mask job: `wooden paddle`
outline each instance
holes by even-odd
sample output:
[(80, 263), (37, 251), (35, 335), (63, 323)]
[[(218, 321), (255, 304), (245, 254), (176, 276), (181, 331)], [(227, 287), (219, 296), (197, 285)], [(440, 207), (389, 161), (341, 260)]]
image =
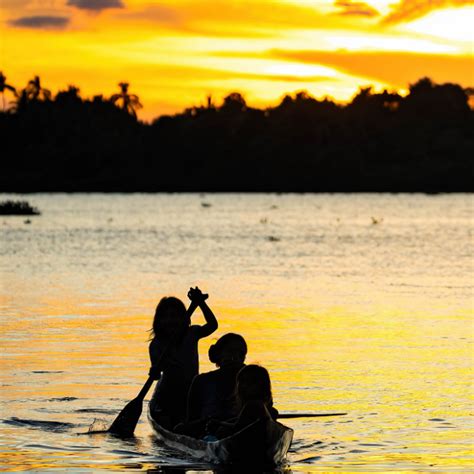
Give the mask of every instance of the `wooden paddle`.
[(129, 437), (133, 436), (134, 431), (142, 412), (144, 398), (148, 392), (154, 381), (153, 377), (149, 377), (140, 391), (138, 395), (125, 406), (116, 418), (108, 430), (108, 432), (121, 437)]
[[(110, 427), (107, 432), (124, 438), (133, 436), (134, 431), (141, 415), (143, 408), (143, 402), (145, 397), (152, 385), (154, 381), (153, 377), (149, 377), (140, 391), (138, 395), (125, 406), (116, 418)], [(167, 354), (174, 342), (172, 337), (162, 353), (157, 365), (159, 365), (164, 356)], [(197, 306), (197, 304), (192, 301), (186, 312), (187, 317), (190, 318)], [(206, 293), (203, 298), (207, 299), (208, 295)]]
[(293, 414), (291, 413), (287, 414), (281, 413), (279, 414), (278, 414), (277, 418), (281, 419), (302, 418), (319, 417), (323, 417), (340, 416), (347, 415), (347, 413), (324, 413), (320, 414), (310, 413), (297, 413)]

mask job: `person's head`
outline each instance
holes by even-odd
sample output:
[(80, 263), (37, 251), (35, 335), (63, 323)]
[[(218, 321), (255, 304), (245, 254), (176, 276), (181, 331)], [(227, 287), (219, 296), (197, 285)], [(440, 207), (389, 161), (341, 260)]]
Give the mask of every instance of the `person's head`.
[(242, 406), (251, 401), (261, 401), (267, 404), (271, 404), (272, 400), (271, 382), (268, 371), (264, 367), (257, 365), (251, 364), (243, 367), (237, 374), (237, 385), (236, 387), (238, 400)]
[(183, 332), (185, 328), (189, 326), (190, 322), (189, 318), (186, 315), (186, 308), (183, 302), (177, 298), (172, 296), (168, 297), (163, 297), (158, 304), (156, 308), (153, 323), (151, 337), (162, 336), (168, 337), (177, 336)]
[(247, 345), (244, 338), (241, 335), (233, 333), (228, 333), (219, 338), (215, 344), (211, 345), (208, 352), (209, 360), (220, 367), (232, 363), (237, 363), (241, 364), (244, 362), (247, 352)]

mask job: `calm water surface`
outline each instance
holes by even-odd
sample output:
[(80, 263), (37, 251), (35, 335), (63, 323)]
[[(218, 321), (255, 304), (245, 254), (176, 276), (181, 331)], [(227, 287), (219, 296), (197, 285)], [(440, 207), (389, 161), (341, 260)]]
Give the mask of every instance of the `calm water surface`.
[(286, 472), (299, 473), (329, 471), (469, 472), (473, 467), (473, 215), (473, 195), (204, 195), (194, 194), (164, 195), (36, 194), (25, 197), (43, 213), (36, 217), (0, 217), (0, 298), (1, 344), (0, 467), (5, 470), (67, 470), (79, 472), (158, 470), (164, 472), (211, 470), (184, 460), (156, 445), (144, 415), (131, 442), (104, 436), (79, 436), (95, 419), (109, 424), (126, 402), (135, 396), (148, 375), (147, 337), (155, 305), (164, 294), (185, 298), (188, 287), (196, 284), (210, 293), (209, 302), (219, 319), (219, 332), (200, 343), (201, 372), (213, 369), (206, 357), (208, 346), (227, 331), (241, 332), (249, 343), (248, 361), (265, 365), (272, 375), (275, 404), (281, 412), (348, 412), (344, 417), (288, 420), (296, 432)]

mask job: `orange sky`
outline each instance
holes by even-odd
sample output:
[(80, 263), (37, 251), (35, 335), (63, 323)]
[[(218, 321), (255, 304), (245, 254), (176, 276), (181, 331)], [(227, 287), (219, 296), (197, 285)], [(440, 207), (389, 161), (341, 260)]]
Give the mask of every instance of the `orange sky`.
[(473, 28), (474, 20), (472, 0), (393, 0), (298, 0), (0, 0), (0, 67), (9, 83), (20, 89), (36, 74), (40, 75), (43, 85), (55, 92), (72, 84), (80, 87), (83, 98), (102, 93), (107, 96), (118, 91), (117, 82), (130, 82), (130, 92), (138, 94), (144, 106), (139, 117), (147, 120), (162, 114), (179, 111), (186, 107), (203, 103), (207, 94), (212, 94), (218, 104), (229, 91), (241, 91), (252, 106), (276, 105), (284, 93), (304, 89), (317, 98), (329, 95), (340, 101), (349, 100), (360, 86), (373, 85), (377, 90), (385, 87), (402, 89), (422, 76), (429, 76), (437, 82), (454, 82), (473, 87)]

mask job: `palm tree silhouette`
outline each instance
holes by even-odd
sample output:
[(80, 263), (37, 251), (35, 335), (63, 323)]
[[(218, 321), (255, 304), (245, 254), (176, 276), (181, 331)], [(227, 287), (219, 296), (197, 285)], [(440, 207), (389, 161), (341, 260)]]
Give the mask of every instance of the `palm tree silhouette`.
[(46, 89), (41, 86), (41, 82), (39, 76), (35, 76), (34, 79), (30, 80), (25, 90), (26, 94), (28, 100), (32, 101), (41, 100), (47, 101), (51, 100), (51, 92), (47, 89)]
[(121, 90), (120, 94), (115, 94), (111, 96), (110, 101), (115, 104), (119, 105), (121, 109), (125, 111), (131, 115), (136, 118), (136, 110), (142, 108), (142, 104), (141, 104), (137, 95), (128, 93), (129, 83), (121, 82), (118, 84)]
[(0, 70), (0, 92), (2, 95), (2, 99), (3, 111), (5, 111), (5, 90), (9, 90), (13, 92), (16, 96), (16, 89), (12, 86), (6, 83), (6, 76)]

